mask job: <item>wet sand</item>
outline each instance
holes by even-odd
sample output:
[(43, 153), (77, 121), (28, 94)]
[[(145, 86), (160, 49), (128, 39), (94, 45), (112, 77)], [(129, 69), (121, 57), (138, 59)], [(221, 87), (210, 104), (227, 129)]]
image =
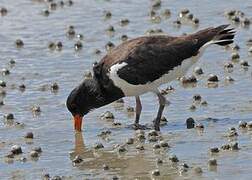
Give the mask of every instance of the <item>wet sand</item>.
[[(5, 16), (0, 16), (1, 31), (0, 36), (0, 80), (6, 81), (6, 87), (0, 89), (7, 91), (5, 96), (0, 95), (0, 100), (4, 100), (4, 105), (0, 105), (0, 179), (42, 179), (45, 174), (49, 173), (51, 177), (60, 176), (64, 179), (111, 179), (115, 176), (122, 179), (250, 179), (252, 168), (252, 161), (251, 130), (247, 129), (243, 130), (238, 128), (238, 121), (252, 121), (252, 86), (251, 67), (244, 68), (240, 64), (240, 60), (246, 60), (251, 65), (252, 56), (248, 52), (247, 39), (252, 38), (251, 27), (245, 28), (231, 22), (224, 16), (224, 11), (232, 9), (241, 10), (248, 19), (252, 17), (251, 11), (252, 7), (249, 1), (243, 3), (233, 0), (223, 3), (216, 0), (203, 2), (195, 1), (162, 1), (161, 8), (156, 10), (162, 21), (150, 19), (149, 14), (152, 1), (113, 1), (99, 0), (93, 1), (75, 0), (72, 6), (57, 7), (56, 10), (49, 9), (49, 17), (42, 14), (48, 7), (44, 2), (25, 0), (16, 1), (12, 0), (1, 0), (0, 7), (5, 7), (8, 11)], [(135, 106), (135, 98), (124, 98), (124, 104), (114, 103), (96, 110), (85, 117), (83, 132), (75, 134), (70, 113), (66, 110), (65, 102), (69, 93), (83, 78), (85, 73), (92, 68), (92, 62), (99, 61), (106, 52), (105, 45), (110, 41), (116, 45), (122, 42), (121, 37), (124, 33), (130, 38), (141, 36), (151, 29), (162, 29), (164, 33), (175, 36), (184, 33), (190, 33), (211, 26), (215, 26), (229, 23), (237, 30), (235, 41), (240, 47), (238, 61), (231, 61), (232, 48), (226, 49), (215, 46), (209, 47), (197, 65), (203, 69), (204, 74), (196, 76), (199, 81), (193, 86), (184, 87), (178, 80), (161, 87), (163, 89), (170, 85), (176, 89), (165, 96), (172, 103), (165, 108), (164, 115), (168, 121), (167, 125), (161, 127), (161, 137), (170, 144), (170, 148), (153, 150), (153, 145), (158, 142), (137, 142), (131, 145), (126, 145), (126, 153), (119, 153), (115, 146), (124, 144), (128, 138), (135, 137), (135, 131), (128, 127), (134, 120), (134, 113), (127, 113), (127, 106)], [(142, 96), (143, 111), (140, 122), (150, 124), (157, 113), (158, 106), (156, 97), (149, 93)], [(184, 8), (188, 8), (199, 20), (198, 26), (183, 21), (180, 27), (175, 26), (173, 22), (178, 18), (178, 13)], [(233, 142), (238, 142), (240, 150), (236, 151), (227, 150), (214, 154), (209, 153), (210, 148), (221, 146)], [(186, 129), (185, 120), (192, 116), (197, 122), (204, 125), (204, 130), (192, 129)], [(112, 121), (100, 120), (99, 115), (106, 111), (111, 111), (115, 117), (114, 122), (120, 122), (121, 126), (113, 126)], [(20, 145), (23, 151), (22, 155), (17, 155), (12, 159), (5, 158), (13, 145)], [(76, 34), (83, 34), (83, 41), (76, 36), (72, 38), (66, 35), (69, 25), (74, 25)], [(32, 159), (29, 154), (32, 148), (40, 145), (42, 152), (37, 159)], [(209, 74), (216, 74), (219, 79), (218, 85), (209, 86), (207, 81)], [(49, 43), (61, 41), (63, 45), (62, 50), (52, 50), (48, 48)], [(200, 94), (203, 101), (207, 101), (207, 106), (192, 102), (194, 94)], [(225, 136), (231, 126), (236, 128), (239, 136), (230, 138)], [(208, 168), (208, 162), (210, 158), (215, 158), (218, 164), (216, 168)], [(105, 140), (97, 135), (105, 130), (110, 130), (111, 134)], [(84, 161), (76, 166), (71, 162), (78, 154)], [(92, 148), (96, 142), (101, 142), (105, 148), (96, 151)], [(224, 68), (226, 62), (232, 62), (234, 66), (231, 72)], [(179, 163), (173, 163), (168, 159), (174, 153), (179, 159)], [(163, 9), (168, 9), (172, 12), (169, 18), (162, 16)], [(9, 113), (14, 113), (14, 120), (5, 120), (3, 116)], [(181, 173), (181, 163), (186, 163), (189, 167), (186, 172)], [(15, 43), (17, 39), (21, 39), (24, 43), (23, 47), (17, 48)], [(74, 46), (79, 40), (84, 47), (76, 51)], [(24, 138), (26, 132), (33, 132), (34, 138), (30, 139)], [(195, 174), (194, 167), (202, 167), (203, 174)], [(59, 86), (58, 90), (52, 92), (51, 85), (56, 82)], [(160, 176), (154, 177), (151, 172), (159, 168)], [(111, 11), (111, 18), (104, 18), (104, 11)], [(9, 69), (10, 74), (5, 76), (2, 72), (3, 68)], [(224, 79), (230, 75), (235, 81), (230, 83)], [(130, 22), (126, 25), (122, 25), (120, 21), (127, 18)], [(146, 149), (142, 151), (135, 148), (141, 143)], [(115, 31), (111, 33), (107, 32), (109, 25), (113, 26)], [(31, 110), (39, 106), (42, 111), (38, 113)], [(156, 158), (163, 159), (163, 164), (156, 164)], [(109, 170), (103, 170), (103, 164), (109, 165)], [(194, 67), (188, 71), (188, 75), (193, 74)], [(25, 90), (21, 91), (19, 86), (25, 84)], [(19, 160), (23, 157), (27, 157), (26, 163)], [(10, 59), (16, 60), (14, 65), (9, 63)], [(189, 108), (195, 103), (195, 111)], [(94, 53), (97, 48), (101, 53)]]

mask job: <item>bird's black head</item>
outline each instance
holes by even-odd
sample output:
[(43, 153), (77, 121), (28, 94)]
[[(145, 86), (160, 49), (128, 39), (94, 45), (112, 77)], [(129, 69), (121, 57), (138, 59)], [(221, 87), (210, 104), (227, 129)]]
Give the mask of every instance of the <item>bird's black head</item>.
[(89, 112), (91, 110), (100, 107), (105, 104), (105, 98), (104, 98), (99, 85), (94, 79), (85, 79), (79, 86), (72, 90), (72, 91), (68, 97), (67, 100), (66, 104), (68, 109), (72, 114), (74, 118), (75, 124), (75, 129), (80, 131), (81, 129), (81, 123), (83, 116)]

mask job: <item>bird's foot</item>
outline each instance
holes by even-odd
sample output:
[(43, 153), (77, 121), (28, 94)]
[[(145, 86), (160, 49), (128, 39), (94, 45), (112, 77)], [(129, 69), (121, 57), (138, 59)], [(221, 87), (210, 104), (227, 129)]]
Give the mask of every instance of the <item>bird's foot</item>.
[(154, 130), (156, 131), (160, 131), (160, 127), (155, 125), (154, 126)]
[(131, 124), (130, 127), (131, 128), (135, 130), (142, 129), (140, 130), (152, 129), (146, 125), (144, 125), (133, 123), (135, 124)]

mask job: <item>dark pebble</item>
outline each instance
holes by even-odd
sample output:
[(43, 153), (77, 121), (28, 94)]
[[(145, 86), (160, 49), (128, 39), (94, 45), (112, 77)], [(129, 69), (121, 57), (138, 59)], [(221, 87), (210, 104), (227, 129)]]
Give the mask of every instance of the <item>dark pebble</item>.
[(9, 64), (14, 65), (16, 62), (14, 59), (10, 59)]
[(128, 40), (128, 36), (126, 35), (122, 35), (121, 38), (122, 41), (124, 41)]
[(59, 176), (54, 176), (54, 178), (53, 176), (51, 180), (61, 180), (63, 179)]
[(252, 128), (252, 121), (249, 121), (247, 124), (248, 129), (249, 128)]
[(118, 152), (121, 153), (128, 151), (127, 150), (122, 144), (120, 147), (119, 145)]
[(173, 24), (179, 26), (182, 24), (180, 20), (177, 20), (173, 21)]
[(210, 148), (210, 152), (213, 153), (218, 153), (219, 151), (220, 150), (216, 147), (212, 147), (214, 148)]
[(57, 42), (56, 47), (57, 50), (60, 51), (62, 50), (63, 46), (62, 42)]
[(249, 53), (252, 53), (252, 47), (251, 47), (248, 49)]
[(1, 16), (5, 16), (8, 12), (8, 11), (5, 7), (1, 7), (0, 10), (0, 12)]
[(156, 12), (153, 10), (152, 9), (149, 13), (150, 18), (151, 17), (156, 16)]
[(233, 16), (231, 19), (233, 22), (238, 23), (240, 22), (240, 18), (237, 16)]
[(85, 37), (81, 34), (77, 34), (76, 36), (79, 40), (83, 40), (84, 38)]
[(211, 82), (218, 82), (219, 81), (217, 75), (211, 74), (208, 76), (208, 81)]
[(193, 168), (194, 172), (194, 173), (198, 174), (202, 174), (203, 172), (201, 167), (195, 167)]
[(230, 145), (231, 150), (239, 150), (238, 143), (236, 142), (232, 142)]
[(32, 150), (38, 152), (39, 153), (43, 152), (42, 151), (41, 147), (37, 146), (37, 147), (32, 148)]
[(240, 62), (240, 65), (244, 67), (248, 67), (249, 66), (248, 62), (243, 60), (243, 61)]
[(73, 38), (75, 35), (75, 30), (73, 29), (69, 29), (67, 32), (67, 36), (71, 38)]
[(202, 97), (201, 99), (201, 95), (197, 94), (193, 96), (193, 100), (196, 101), (201, 101)]
[(247, 46), (252, 46), (252, 38), (250, 39), (248, 39), (246, 43)]
[(33, 106), (32, 108), (32, 112), (35, 113), (40, 113), (41, 111), (40, 107), (38, 106)]
[(250, 25), (251, 22), (250, 19), (246, 18), (245, 17), (242, 21), (243, 25), (246, 26)]
[(202, 68), (198, 67), (196, 67), (194, 68), (194, 72), (196, 75), (200, 75), (204, 73), (203, 72)]
[(110, 26), (105, 30), (109, 32), (114, 32), (115, 30), (113, 26), (112, 25), (108, 25)]
[(111, 18), (112, 17), (112, 13), (109, 11), (104, 11), (104, 14), (105, 18)]
[(136, 149), (140, 150), (144, 150), (145, 149), (143, 145), (138, 145), (137, 144)]
[(234, 80), (232, 77), (228, 76), (224, 79), (228, 82), (233, 82)]
[(55, 43), (53, 42), (49, 42), (48, 47), (50, 50), (54, 50), (56, 47)]
[(160, 172), (157, 168), (156, 170), (153, 170), (152, 173), (153, 176), (160, 176)]
[(23, 153), (22, 152), (21, 146), (15, 145), (14, 144), (11, 148), (11, 152), (15, 155)]
[(158, 132), (154, 130), (150, 130), (152, 131), (149, 131), (148, 136), (158, 136)]
[(239, 121), (239, 127), (242, 128), (246, 128), (247, 124), (247, 122), (241, 121)]
[(5, 119), (9, 120), (13, 120), (14, 119), (14, 115), (11, 113), (8, 114), (4, 116), (5, 118)]
[(114, 115), (109, 111), (107, 111), (102, 114), (100, 116), (101, 119), (114, 119)]
[(181, 166), (185, 168), (189, 168), (188, 164), (184, 163), (182, 163)]
[(60, 1), (59, 4), (62, 8), (65, 4), (64, 1)]
[(189, 13), (191, 14), (186, 14), (185, 17), (190, 20), (192, 20), (194, 16), (192, 15), (194, 14)]
[(119, 126), (123, 125), (119, 122), (113, 122), (113, 124), (111, 125), (115, 126)]
[(194, 24), (199, 24), (199, 19), (197, 18), (193, 18), (192, 20)]
[(160, 146), (164, 148), (169, 148), (170, 147), (168, 143), (164, 141), (160, 141)]
[(94, 145), (94, 149), (100, 149), (104, 148), (103, 144), (99, 143), (97, 143)]
[(192, 75), (188, 77), (186, 77), (184, 76), (180, 78), (180, 80), (183, 84), (192, 83), (196, 83), (197, 81), (196, 77)]
[(102, 53), (101, 52), (99, 49), (95, 49), (94, 52), (94, 54), (98, 55)]
[(116, 176), (114, 176), (113, 175), (112, 180), (118, 180), (120, 179)]
[(0, 86), (2, 87), (6, 87), (6, 82), (1, 80), (0, 81)]
[(76, 156), (75, 157), (72, 161), (73, 163), (78, 164), (82, 162), (84, 160), (78, 155)]
[(33, 137), (34, 137), (32, 132), (27, 132), (24, 137), (26, 138), (33, 139)]
[(160, 149), (161, 148), (160, 144), (154, 144), (153, 147), (153, 149)]
[(4, 67), (1, 71), (3, 75), (9, 75), (10, 73), (11, 72), (7, 69), (5, 68)]
[(105, 164), (103, 164), (103, 170), (109, 170), (109, 166)]
[(115, 46), (112, 42), (109, 41), (105, 46), (106, 50), (108, 51), (112, 50)]
[(233, 64), (230, 62), (228, 62), (224, 64), (224, 67), (227, 68), (233, 68)]
[(66, 1), (66, 4), (69, 6), (71, 6), (75, 3), (71, 0), (67, 0), (69, 1)]
[(134, 143), (134, 138), (128, 138), (126, 142), (126, 144), (130, 145)]
[(128, 25), (130, 21), (127, 19), (123, 19), (121, 20), (120, 21), (120, 25), (123, 26)]
[(186, 121), (187, 129), (189, 129), (194, 128), (195, 124), (195, 123), (194, 119), (190, 117), (190, 119), (189, 117)]
[(200, 129), (204, 129), (204, 125), (200, 123), (199, 123), (197, 124), (196, 124), (195, 128)]
[(32, 150), (29, 154), (30, 156), (30, 157), (34, 158), (38, 158), (39, 156), (38, 152)]
[(43, 180), (49, 180), (50, 179), (50, 175), (48, 173), (43, 175)]
[(235, 44), (232, 49), (238, 51), (240, 49), (239, 45)]
[(179, 17), (183, 18), (181, 17), (183, 17), (190, 12), (189, 9), (182, 9), (179, 14)]
[(169, 157), (169, 161), (170, 160), (173, 162), (179, 162), (179, 161), (176, 155), (172, 155)]
[(166, 17), (172, 16), (171, 15), (171, 11), (169, 9), (165, 9), (162, 11), (162, 15)]
[(49, 16), (50, 15), (50, 11), (47, 9), (46, 9), (42, 11), (42, 14), (45, 16)]
[(154, 2), (153, 0), (152, 7), (153, 8), (160, 8), (161, 6), (161, 2), (162, 4), (161, 0), (155, 0)]
[(156, 160), (157, 165), (158, 164), (162, 164), (163, 162), (163, 160), (159, 158)]
[(217, 160), (213, 158), (214, 159), (209, 159), (208, 161), (208, 165), (211, 166), (217, 166)]
[(232, 52), (231, 57), (232, 60), (236, 60), (240, 58), (240, 55), (237, 53), (233, 53)]
[(2, 89), (0, 89), (0, 96), (5, 96), (6, 95), (6, 91)]
[(24, 91), (26, 88), (27, 87), (23, 84), (21, 84), (20, 86), (19, 84), (19, 89), (20, 91)]
[(20, 39), (18, 39), (15, 41), (16, 47), (20, 48), (24, 46), (24, 44), (22, 40)]
[(74, 45), (74, 47), (76, 51), (81, 50), (83, 46), (81, 42), (79, 41), (77, 41)]
[(130, 106), (127, 107), (127, 112), (134, 112), (134, 108)]
[(191, 105), (189, 109), (192, 111), (195, 111), (196, 110), (196, 106), (195, 105)]
[(53, 2), (49, 4), (50, 9), (52, 10), (56, 10), (57, 6), (57, 4)]
[(59, 88), (59, 86), (56, 82), (51, 85), (51, 89), (54, 91), (57, 91)]

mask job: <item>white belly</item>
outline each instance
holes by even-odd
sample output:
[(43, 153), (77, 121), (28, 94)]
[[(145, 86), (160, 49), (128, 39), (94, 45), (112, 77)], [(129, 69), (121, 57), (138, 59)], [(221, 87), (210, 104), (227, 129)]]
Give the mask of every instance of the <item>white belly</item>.
[(109, 72), (108, 75), (110, 78), (114, 83), (114, 85), (120, 88), (126, 96), (138, 96), (147, 92), (157, 92), (160, 85), (170, 82), (178, 78), (179, 77), (184, 76), (190, 67), (197, 62), (202, 53), (202, 50), (198, 55), (188, 59), (184, 60), (181, 65), (176, 67), (172, 70), (162, 76), (158, 79), (152, 82), (149, 82), (145, 84), (138, 85), (134, 85), (129, 83), (123, 79), (120, 78), (117, 73), (118, 70), (127, 65), (128, 64), (124, 62), (120, 64), (116, 64), (111, 67)]

